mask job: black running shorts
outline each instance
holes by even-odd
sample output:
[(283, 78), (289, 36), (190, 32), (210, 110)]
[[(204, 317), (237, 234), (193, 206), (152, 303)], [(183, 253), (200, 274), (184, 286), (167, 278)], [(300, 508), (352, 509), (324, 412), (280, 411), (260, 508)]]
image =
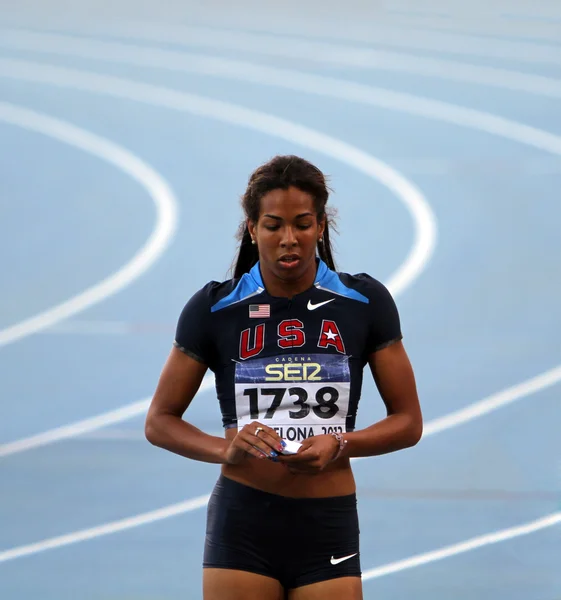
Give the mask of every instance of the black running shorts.
[(247, 571), (277, 579), (286, 590), (331, 579), (350, 576), (360, 577), (359, 530), (356, 495), (321, 498), (290, 498), (264, 492), (236, 482), (221, 475), (215, 486), (208, 505), (206, 537), (203, 564), (204, 568), (221, 568)]

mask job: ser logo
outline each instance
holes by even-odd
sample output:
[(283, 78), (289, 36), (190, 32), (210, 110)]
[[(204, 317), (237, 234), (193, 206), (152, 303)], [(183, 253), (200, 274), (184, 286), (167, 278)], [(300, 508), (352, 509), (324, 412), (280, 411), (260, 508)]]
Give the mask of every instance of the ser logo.
[(286, 363), (282, 364), (276, 363), (272, 363), (265, 366), (265, 372), (269, 375), (265, 377), (265, 381), (269, 382), (280, 381), (322, 381), (322, 377), (320, 376), (321, 366), (319, 363), (310, 362), (308, 363)]

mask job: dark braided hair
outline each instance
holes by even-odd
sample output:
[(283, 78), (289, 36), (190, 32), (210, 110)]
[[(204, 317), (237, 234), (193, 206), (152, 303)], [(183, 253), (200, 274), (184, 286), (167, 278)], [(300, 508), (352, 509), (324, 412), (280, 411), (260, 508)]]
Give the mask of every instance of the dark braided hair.
[[(241, 204), (246, 218), (256, 223), (259, 219), (261, 198), (269, 192), (278, 189), (287, 189), (291, 186), (309, 194), (313, 197), (318, 223), (325, 219), (325, 225), (322, 242), (318, 242), (317, 248), (319, 257), (325, 262), (330, 269), (336, 270), (332, 250), (329, 231), (329, 224), (334, 228), (332, 216), (328, 212), (326, 205), (328, 200), (329, 192), (324, 174), (314, 165), (302, 158), (292, 155), (276, 156), (266, 163), (260, 166), (250, 175), (247, 188), (242, 198)], [(233, 277), (237, 278), (248, 272), (259, 261), (257, 246), (252, 244), (252, 240), (245, 219), (239, 226), (238, 237), (240, 244), (234, 268)]]

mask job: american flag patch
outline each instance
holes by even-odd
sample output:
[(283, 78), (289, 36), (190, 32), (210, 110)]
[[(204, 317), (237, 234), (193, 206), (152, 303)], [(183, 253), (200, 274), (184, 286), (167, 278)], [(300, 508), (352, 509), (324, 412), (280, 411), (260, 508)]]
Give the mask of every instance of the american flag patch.
[(260, 304), (258, 305), (249, 305), (249, 318), (270, 318), (270, 304)]

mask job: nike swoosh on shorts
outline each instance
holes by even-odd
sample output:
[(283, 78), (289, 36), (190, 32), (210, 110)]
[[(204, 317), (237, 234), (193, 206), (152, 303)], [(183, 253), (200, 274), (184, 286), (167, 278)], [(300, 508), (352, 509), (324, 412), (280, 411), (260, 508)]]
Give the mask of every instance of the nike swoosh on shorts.
[(356, 553), (343, 557), (335, 559), (333, 556), (331, 557), (330, 561), (332, 565), (336, 565), (353, 557), (357, 555), (359, 553)]

